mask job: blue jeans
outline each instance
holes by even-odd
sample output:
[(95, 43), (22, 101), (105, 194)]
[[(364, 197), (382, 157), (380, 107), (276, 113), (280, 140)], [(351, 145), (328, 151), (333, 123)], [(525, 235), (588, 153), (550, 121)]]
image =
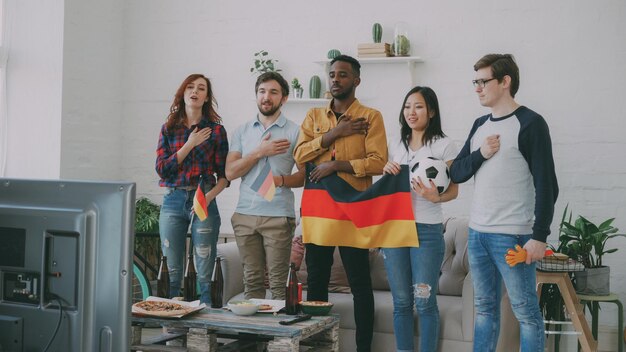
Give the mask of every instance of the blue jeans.
[(474, 351), (495, 351), (498, 339), (500, 323), (500, 303), (502, 295), (502, 281), (506, 286), (513, 311), (520, 324), (521, 351), (543, 351), (545, 344), (544, 325), (536, 291), (536, 279), (535, 264), (527, 265), (523, 263), (510, 267), (505, 260), (505, 255), (508, 249), (512, 249), (517, 245), (523, 246), (532, 237), (528, 235), (518, 235), (487, 233), (478, 232), (470, 228), (469, 233), (468, 245), (470, 269), (472, 273), (476, 314), (474, 337)]
[(439, 328), (439, 314), (436, 297), (440, 270), (443, 260), (445, 249), (442, 224), (426, 224), (416, 223), (420, 247), (382, 248), (386, 270), (394, 304), (393, 319), (397, 351), (414, 351), (414, 326), (413, 307), (415, 303), (419, 319), (420, 352), (426, 352), (437, 351)]
[[(163, 255), (167, 256), (170, 281), (170, 297), (180, 296), (180, 291), (187, 255), (185, 248), (186, 236), (191, 220), (191, 212), (195, 191), (177, 190), (169, 188), (164, 197), (159, 220), (160, 233)], [(216, 255), (216, 249), (221, 221), (217, 205), (215, 199), (208, 204), (208, 217), (202, 222), (194, 215), (191, 230), (194, 249), (194, 256), (198, 283), (200, 290), (200, 302), (210, 304), (210, 283)]]

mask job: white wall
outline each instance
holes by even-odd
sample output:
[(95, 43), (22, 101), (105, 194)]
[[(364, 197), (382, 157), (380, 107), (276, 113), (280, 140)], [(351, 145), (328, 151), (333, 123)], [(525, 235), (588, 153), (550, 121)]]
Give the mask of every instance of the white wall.
[[(251, 118), (256, 110), (253, 91), (254, 77), (249, 73), (254, 51), (269, 50), (288, 80), (297, 75), (307, 88), (310, 75), (323, 75), (323, 66), (312, 62), (323, 58), (332, 47), (356, 56), (356, 44), (371, 41), (371, 26), (375, 21), (383, 24), (383, 41), (390, 41), (396, 21), (408, 22), (413, 55), (421, 56), (426, 62), (417, 65), (415, 81), (432, 87), (439, 94), (445, 132), (462, 144), (475, 117), (488, 112), (479, 105), (471, 85), (474, 62), (487, 52), (512, 52), (521, 67), (521, 85), (517, 100), (544, 115), (551, 129), (560, 188), (553, 227), (554, 231), (566, 204), (575, 211), (597, 221), (616, 216), (616, 225), (626, 232), (626, 168), (624, 127), (626, 59), (626, 3), (619, 0), (592, 2), (582, 0), (528, 1), (397, 1), (387, 4), (372, 1), (258, 2), (200, 1), (178, 2), (143, 0), (83, 4), (77, 0), (66, 0), (63, 59), (63, 139), (59, 140), (59, 65), (43, 66), (42, 73), (26, 75), (21, 81), (32, 81), (44, 76), (47, 90), (28, 95), (25, 82), (10, 89), (13, 97), (10, 132), (13, 151), (9, 156), (9, 169), (15, 176), (38, 176), (39, 167), (20, 163), (41, 153), (58, 155), (47, 169), (59, 168), (58, 150), (62, 151), (60, 174), (64, 177), (94, 179), (127, 179), (137, 182), (138, 192), (160, 202), (161, 193), (154, 167), (155, 150), (159, 128), (165, 119), (174, 92), (184, 77), (193, 72), (206, 73), (212, 80), (227, 132)], [(404, 65), (367, 65), (362, 70), (363, 81), (357, 92), (363, 103), (383, 111), (389, 136), (397, 136), (397, 113), (410, 81)], [(59, 30), (63, 16), (58, 7), (38, 1), (38, 7), (51, 10), (33, 22), (34, 4), (24, 10), (23, 19), (40, 30), (40, 37), (52, 36), (58, 45), (48, 54), (46, 41), (38, 39), (28, 56), (24, 51), (23, 61), (43, 60), (47, 63), (59, 61)], [(40, 118), (35, 128), (39, 140), (55, 139), (43, 149), (40, 143), (23, 143), (23, 133), (34, 127), (16, 115), (29, 109), (56, 118), (51, 131), (41, 134), (39, 125), (48, 121)], [(605, 261), (613, 267), (612, 288), (626, 302), (626, 276), (616, 269), (626, 264), (626, 240), (617, 239), (611, 245), (623, 248), (615, 255), (609, 255)], [(238, 181), (218, 197), (223, 222), (222, 232), (231, 232), (230, 220), (238, 195)], [(467, 215), (472, 192), (471, 185), (462, 185), (459, 199), (446, 205), (447, 216)], [(300, 123), (309, 105), (289, 104), (283, 110), (293, 120)], [(611, 306), (603, 309), (603, 323), (615, 325)], [(50, 12), (59, 18), (50, 21)]]
[(7, 143), (5, 176), (12, 178), (58, 178), (60, 174), (60, 156), (63, 56), (63, 24), (64, 20), (63, 1), (28, 0), (30, 1), (5, 0), (7, 27), (6, 44), (9, 51), (7, 66)]
[[(125, 76), (127, 82), (141, 82), (137, 87), (129, 87), (124, 104), (124, 116), (133, 126), (123, 133), (137, 131), (124, 148), (127, 152), (122, 167), (124, 176), (137, 181), (139, 192), (159, 201), (161, 194), (153, 168), (156, 139), (175, 90), (186, 75), (193, 72), (205, 72), (212, 80), (226, 128), (230, 131), (253, 116), (256, 110), (253, 98), (253, 78), (249, 73), (254, 51), (268, 50), (288, 79), (296, 76), (308, 86), (309, 76), (323, 73), (322, 66), (313, 62), (322, 59), (331, 47), (356, 56), (356, 44), (371, 41), (371, 25), (377, 21), (383, 25), (383, 41), (390, 41), (396, 21), (408, 22), (413, 53), (426, 61), (416, 66), (416, 83), (431, 86), (439, 94), (445, 132), (460, 143), (464, 141), (474, 119), (487, 111), (479, 105), (470, 82), (474, 74), (472, 67), (476, 60), (487, 52), (509, 52), (515, 54), (521, 69), (521, 86), (517, 100), (541, 113), (547, 120), (551, 130), (561, 191), (555, 212), (554, 231), (566, 204), (575, 211), (598, 221), (617, 216), (616, 224), (626, 232), (626, 171), (624, 126), (626, 66), (625, 24), (626, 4), (621, 1), (590, 2), (586, 1), (478, 1), (468, 2), (396, 1), (383, 11), (380, 3), (371, 1), (257, 2), (242, 4), (238, 2), (190, 2), (184, 9), (178, 4), (162, 2), (159, 7), (145, 11), (154, 2), (146, 0), (129, 3), (127, 23), (129, 27)], [(397, 136), (397, 119), (402, 99), (409, 86), (408, 69), (402, 65), (370, 65), (362, 67), (362, 84), (357, 93), (363, 102), (382, 110), (390, 136)], [(223, 219), (222, 232), (231, 232), (230, 220), (238, 195), (238, 182), (234, 183), (217, 198)], [(467, 215), (472, 192), (471, 184), (461, 186), (459, 199), (446, 207), (447, 215)], [(283, 109), (290, 119), (301, 122), (308, 105), (288, 105)], [(614, 269), (612, 286), (626, 301), (626, 279)], [(606, 257), (607, 264), (617, 268), (626, 263), (620, 254)], [(618, 239), (612, 245), (626, 248), (626, 241)], [(602, 318), (611, 323), (611, 313), (604, 313)]]
[(125, 1), (119, 0), (102, 1), (90, 0), (66, 0), (65, 15), (63, 94), (63, 126), (61, 134), (61, 177), (67, 179), (122, 180), (121, 165), (123, 152), (122, 133), (126, 127), (122, 113), (121, 100), (125, 84), (134, 84), (122, 80), (123, 68), (122, 57), (125, 49), (124, 34)]

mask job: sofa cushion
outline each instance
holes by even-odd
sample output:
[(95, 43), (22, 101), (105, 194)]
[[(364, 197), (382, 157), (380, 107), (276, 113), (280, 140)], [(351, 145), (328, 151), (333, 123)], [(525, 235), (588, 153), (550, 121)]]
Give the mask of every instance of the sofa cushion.
[[(345, 271), (340, 256), (339, 250), (336, 248), (333, 255), (333, 263), (331, 267), (331, 271), (328, 292), (348, 293), (351, 292)], [(308, 276), (307, 270), (306, 261), (301, 259), (300, 269), (297, 273), (299, 281), (302, 283), (304, 289), (306, 289)], [(306, 253), (300, 237), (299, 241), (294, 239), (292, 246), (292, 256), (294, 253), (293, 246), (302, 246), (302, 253)]]
[(375, 290), (390, 290), (388, 281), (387, 277), (387, 273), (384, 264), (384, 258), (380, 249), (372, 249), (369, 254), (370, 272), (372, 283), (372, 288)]
[(468, 219), (449, 218), (445, 223), (444, 235), (445, 247), (444, 259), (442, 264), (438, 287), (438, 294), (453, 296), (462, 296), (463, 282), (469, 271), (469, 265), (467, 253)]
[(291, 262), (295, 264), (296, 270), (300, 270), (301, 265), (303, 261), (304, 255), (304, 246), (302, 242), (302, 236), (294, 236), (292, 242), (290, 261)]
[[(437, 295), (440, 318), (440, 338), (453, 340), (464, 341), (462, 325), (462, 298), (453, 296), (445, 296)], [(374, 290), (375, 311), (374, 322), (374, 331), (385, 333), (394, 334), (393, 319), (393, 303), (390, 291), (380, 290)], [(345, 329), (356, 329), (353, 311), (353, 299), (351, 295), (336, 293), (331, 293), (328, 300), (335, 304), (331, 312), (341, 316), (340, 323), (340, 328)], [(418, 328), (418, 322), (417, 313), (414, 313), (414, 335), (419, 337)]]
[[(389, 286), (386, 271), (384, 265), (384, 259), (379, 249), (370, 249), (369, 254), (370, 271), (372, 282), (372, 286), (374, 290), (389, 290)], [(333, 264), (331, 268), (331, 275), (329, 285), (329, 292), (347, 293), (351, 292), (345, 271), (338, 248), (336, 248), (333, 257)], [(303, 259), (305, 251), (301, 236), (295, 236), (292, 243), (291, 261), (295, 263), (297, 268), (299, 269), (297, 274), (299, 280), (306, 289), (306, 282), (308, 277), (306, 263)]]

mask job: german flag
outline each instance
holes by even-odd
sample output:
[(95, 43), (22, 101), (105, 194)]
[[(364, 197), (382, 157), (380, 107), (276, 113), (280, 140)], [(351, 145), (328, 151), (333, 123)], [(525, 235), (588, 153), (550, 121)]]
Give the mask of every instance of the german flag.
[[(418, 247), (419, 245), (411, 201), (408, 165), (403, 165), (398, 175), (385, 175), (365, 191), (357, 191), (352, 186), (335, 174), (323, 178), (317, 183), (307, 181), (303, 192), (301, 207), (303, 242), (327, 246), (345, 246), (361, 248), (375, 248)], [(315, 165), (309, 164), (307, 168), (307, 176)]]
[(193, 210), (200, 221), (204, 221), (208, 216), (207, 203), (205, 195), (202, 184), (204, 180), (200, 179), (200, 181), (196, 190), (193, 201)]
[(273, 174), (271, 170), (271, 166), (268, 159), (266, 157), (264, 166), (261, 170), (259, 174), (255, 179), (253, 183), (250, 187), (254, 191), (262, 197), (269, 202), (271, 202), (276, 192), (276, 189), (273, 178)]

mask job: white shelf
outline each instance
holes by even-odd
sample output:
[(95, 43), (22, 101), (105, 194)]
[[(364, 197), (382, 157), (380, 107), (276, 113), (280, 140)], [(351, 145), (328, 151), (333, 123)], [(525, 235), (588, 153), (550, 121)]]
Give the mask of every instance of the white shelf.
[[(407, 64), (410, 76), (411, 86), (415, 86), (415, 64), (425, 62), (421, 57), (415, 56), (404, 56), (402, 57), (390, 57), (368, 58), (355, 58), (362, 64)], [(324, 65), (326, 73), (329, 71), (329, 67), (331, 60), (327, 59), (326, 60), (314, 61), (319, 64)]]
[(302, 104), (326, 104), (331, 100), (329, 99), (325, 99), (321, 98), (317, 99), (305, 98), (294, 98), (290, 97), (287, 102), (287, 104), (293, 104), (291, 103)]
[[(419, 63), (424, 62), (422, 58), (417, 56), (406, 56), (402, 57), (390, 57), (368, 58), (363, 58), (355, 57), (360, 63), (364, 64), (395, 63)], [(329, 64), (331, 60), (327, 59), (325, 60), (315, 61), (316, 63), (321, 64)]]

